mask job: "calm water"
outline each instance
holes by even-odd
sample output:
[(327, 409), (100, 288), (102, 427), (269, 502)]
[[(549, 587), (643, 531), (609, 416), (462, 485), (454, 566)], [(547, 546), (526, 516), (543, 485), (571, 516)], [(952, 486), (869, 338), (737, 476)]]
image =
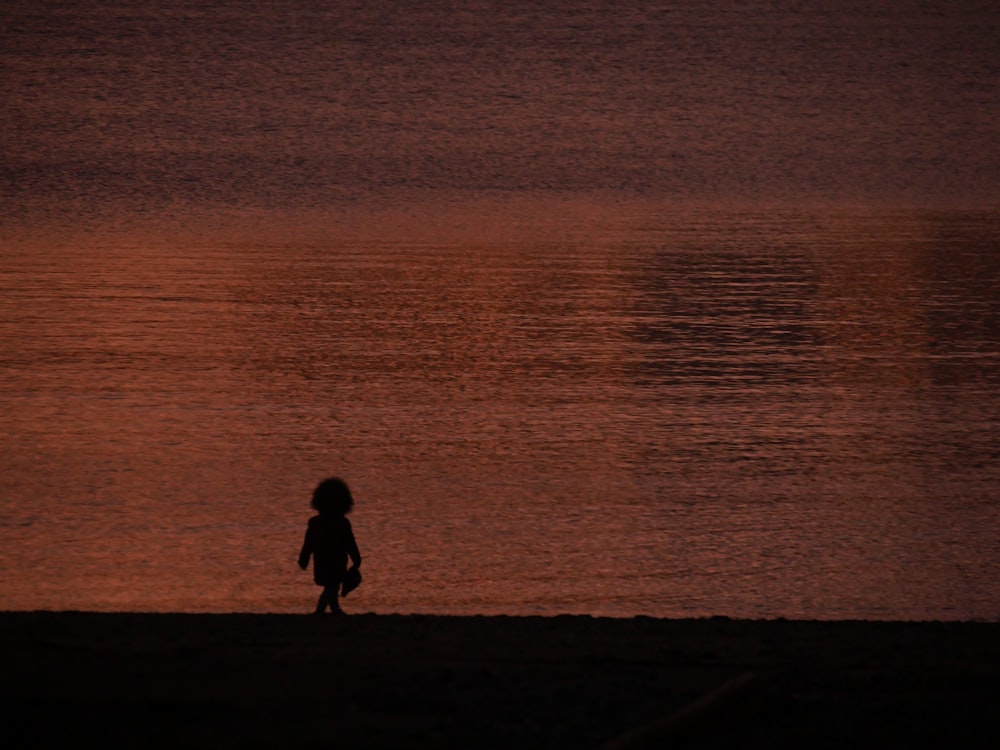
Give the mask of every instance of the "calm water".
[(309, 611), (316, 591), (295, 563), (314, 483), (335, 472), (352, 482), (366, 578), (347, 608), (391, 612), (1000, 619), (1000, 295), (1000, 98), (997, 12), (988, 4), (861, 4), (823, 13), (810, 3), (762, 10), (755, 4), (505, 4), (299, 3), (257, 3), (28, 3), (2, 11), (0, 69), (9, 104), (0, 113), (0, 406), (0, 608)]

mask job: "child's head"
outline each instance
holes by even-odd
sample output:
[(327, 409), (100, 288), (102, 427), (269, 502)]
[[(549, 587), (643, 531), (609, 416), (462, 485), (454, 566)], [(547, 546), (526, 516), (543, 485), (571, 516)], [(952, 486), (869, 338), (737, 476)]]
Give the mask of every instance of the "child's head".
[(331, 477), (319, 483), (313, 493), (311, 504), (320, 514), (347, 514), (353, 506), (353, 499), (347, 484), (341, 478)]

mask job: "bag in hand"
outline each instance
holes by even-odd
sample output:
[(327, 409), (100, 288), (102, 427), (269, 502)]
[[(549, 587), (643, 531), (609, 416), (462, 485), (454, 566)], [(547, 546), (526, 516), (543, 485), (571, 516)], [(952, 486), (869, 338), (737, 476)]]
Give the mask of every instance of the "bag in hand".
[(342, 582), (341, 595), (342, 597), (346, 597), (349, 593), (358, 587), (361, 583), (362, 579), (360, 571), (357, 567), (352, 567), (346, 571)]

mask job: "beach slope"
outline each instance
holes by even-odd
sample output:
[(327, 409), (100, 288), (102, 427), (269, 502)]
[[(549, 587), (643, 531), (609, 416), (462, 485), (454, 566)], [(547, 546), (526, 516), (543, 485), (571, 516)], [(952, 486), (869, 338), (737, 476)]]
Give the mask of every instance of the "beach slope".
[(17, 748), (99, 744), (103, 747), (599, 748), (672, 747), (893, 747), (913, 743), (957, 747), (994, 747), (1000, 738), (995, 696), (1000, 695), (1000, 625), (983, 623), (911, 623), (703, 620), (357, 615), (342, 618), (284, 615), (221, 615), (0, 612), (0, 705), (4, 706), (5, 746)]

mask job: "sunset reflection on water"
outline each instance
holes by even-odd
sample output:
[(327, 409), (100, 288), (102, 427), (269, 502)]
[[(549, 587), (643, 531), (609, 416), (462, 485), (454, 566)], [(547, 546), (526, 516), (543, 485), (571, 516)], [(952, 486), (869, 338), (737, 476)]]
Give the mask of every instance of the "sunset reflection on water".
[(366, 581), (348, 603), (358, 610), (475, 613), (556, 613), (911, 618), (992, 618), (997, 597), (996, 420), (996, 221), (990, 214), (820, 210), (792, 211), (630, 204), (596, 213), (564, 201), (529, 210), (501, 201), (470, 206), (411, 207), (409, 216), (349, 216), (299, 223), (282, 238), (208, 227), (150, 239), (138, 232), (5, 247), (0, 329), (5, 351), (2, 557), (6, 575), (0, 594), (6, 608), (301, 611), (313, 593), (293, 564), (312, 485), (328, 473), (344, 474), (356, 492), (355, 529), (365, 557)]

